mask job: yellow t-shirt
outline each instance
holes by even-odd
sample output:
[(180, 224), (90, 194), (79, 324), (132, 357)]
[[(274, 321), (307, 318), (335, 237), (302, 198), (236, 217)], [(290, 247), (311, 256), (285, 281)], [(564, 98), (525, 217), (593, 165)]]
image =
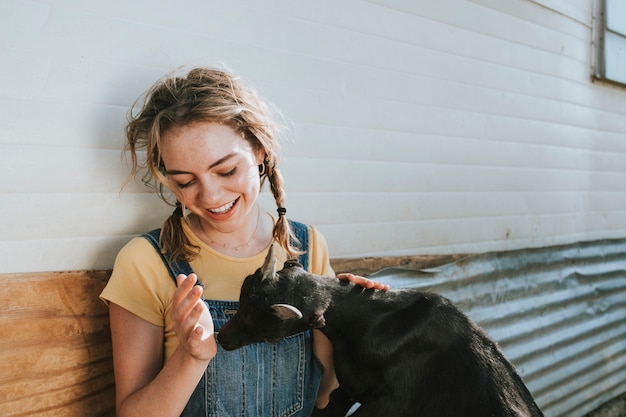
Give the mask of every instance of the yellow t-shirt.
[[(165, 361), (171, 356), (179, 343), (173, 328), (170, 313), (173, 296), (176, 288), (175, 283), (155, 249), (145, 238), (136, 237), (126, 244), (117, 255), (112, 274), (100, 297), (106, 303), (114, 303), (153, 324), (164, 328)], [(238, 300), (241, 286), (245, 278), (256, 271), (263, 263), (269, 247), (260, 253), (250, 258), (235, 258), (219, 253), (202, 242), (195, 236), (185, 221), (182, 221), (184, 231), (193, 244), (200, 247), (199, 256), (189, 263), (204, 286), (204, 298), (208, 300)], [(309, 225), (309, 270), (313, 273), (326, 276), (335, 276), (329, 261), (327, 245), (323, 235)], [(276, 244), (277, 267), (279, 270), (288, 258), (287, 252)]]

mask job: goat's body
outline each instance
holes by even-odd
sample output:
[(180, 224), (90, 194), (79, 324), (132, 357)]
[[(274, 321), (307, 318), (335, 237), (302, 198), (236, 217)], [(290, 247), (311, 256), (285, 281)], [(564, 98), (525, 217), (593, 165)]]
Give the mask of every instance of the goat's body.
[(312, 275), (293, 263), (288, 263), (282, 271), (276, 272), (274, 266), (268, 267), (269, 254), (265, 266), (246, 279), (242, 287), (239, 312), (221, 330), (217, 340), (227, 349), (234, 349), (250, 343), (265, 341), (276, 342), (282, 338), (312, 328), (319, 328), (331, 341), (334, 354), (334, 364), (340, 387), (331, 396), (331, 402), (322, 415), (329, 417), (343, 417), (354, 401), (361, 403), (353, 417), (536, 417), (543, 416), (520, 377), (495, 343), (473, 322), (447, 299), (439, 295), (412, 290), (382, 291), (368, 290), (330, 278)]
[(319, 329), (330, 339), (333, 346), (336, 373), (345, 396), (365, 404), (354, 416), (463, 416), (467, 417), (504, 416), (542, 416), (521, 379), (494, 342), (450, 301), (438, 295), (411, 290), (404, 290), (384, 292), (368, 290), (328, 281), (331, 302), (325, 313), (325, 326)]

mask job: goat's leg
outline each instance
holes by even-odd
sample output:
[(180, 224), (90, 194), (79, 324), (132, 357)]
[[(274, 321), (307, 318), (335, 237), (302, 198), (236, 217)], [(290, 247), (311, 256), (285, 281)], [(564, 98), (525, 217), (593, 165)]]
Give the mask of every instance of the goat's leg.
[(330, 396), (330, 400), (327, 406), (323, 410), (315, 409), (311, 415), (311, 417), (345, 417), (346, 414), (355, 403), (355, 401), (353, 400), (339, 387), (332, 392)]

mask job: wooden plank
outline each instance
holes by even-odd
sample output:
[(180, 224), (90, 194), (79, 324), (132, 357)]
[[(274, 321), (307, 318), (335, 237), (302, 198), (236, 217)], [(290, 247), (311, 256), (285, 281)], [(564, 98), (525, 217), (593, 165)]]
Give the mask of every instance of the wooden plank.
[(0, 406), (3, 416), (12, 417), (36, 415), (50, 417), (73, 415), (78, 416), (112, 416), (114, 412), (114, 384), (112, 366), (108, 310), (98, 297), (110, 275), (110, 271), (75, 271), (46, 273), (10, 274), (0, 275), (0, 303), (3, 307), (0, 313)]
[(435, 255), (413, 256), (392, 256), (374, 257), (352, 258), (335, 258), (331, 259), (331, 265), (336, 273), (347, 272), (359, 275), (366, 276), (373, 274), (387, 268), (427, 269), (433, 268), (453, 262), (463, 258), (468, 255), (462, 254), (455, 254), (453, 255)]

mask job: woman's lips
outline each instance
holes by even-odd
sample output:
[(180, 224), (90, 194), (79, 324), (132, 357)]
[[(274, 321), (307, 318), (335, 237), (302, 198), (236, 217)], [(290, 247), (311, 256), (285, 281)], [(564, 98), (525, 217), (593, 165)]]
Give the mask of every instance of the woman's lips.
[(237, 201), (238, 200), (235, 200), (222, 206), (214, 209), (208, 209), (211, 213), (216, 214), (223, 214), (230, 210), (234, 206)]
[(223, 220), (230, 217), (234, 213), (234, 209), (237, 205), (239, 198), (230, 202), (219, 207), (211, 209), (206, 209), (207, 214), (211, 217), (217, 220)]

